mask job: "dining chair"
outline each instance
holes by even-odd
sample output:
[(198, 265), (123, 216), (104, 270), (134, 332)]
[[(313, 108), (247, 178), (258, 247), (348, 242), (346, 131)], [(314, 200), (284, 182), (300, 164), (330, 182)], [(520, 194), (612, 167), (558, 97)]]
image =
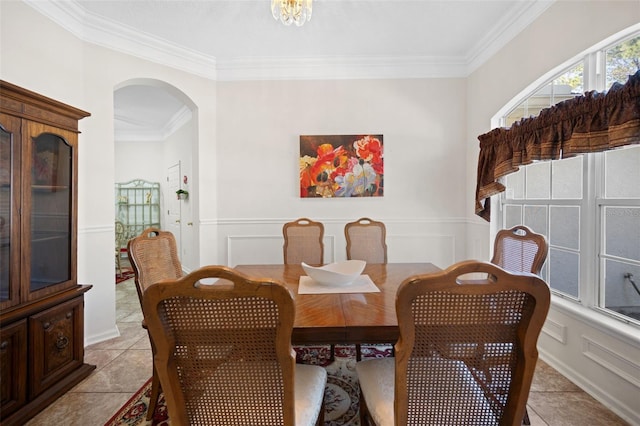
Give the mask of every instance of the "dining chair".
[[(373, 220), (367, 217), (363, 217), (353, 222), (350, 222), (345, 225), (344, 231), (346, 242), (346, 246), (347, 260), (357, 259), (366, 261), (368, 263), (387, 264), (387, 258), (386, 233), (386, 228), (383, 222)], [(358, 362), (362, 357), (362, 344), (355, 344), (356, 356)]]
[[(400, 336), (396, 346), (396, 358), (366, 360), (355, 364), (361, 388), (361, 404), (362, 424), (371, 419), (375, 425), (517, 425), (522, 421), (538, 355), (536, 344), (550, 305), (550, 289), (543, 280), (531, 273), (513, 274), (489, 262), (463, 261), (437, 273), (410, 277), (399, 286), (396, 298), (396, 308)], [(483, 279), (468, 279), (479, 274), (488, 277)]]
[(300, 218), (291, 222), (285, 223), (283, 227), (284, 245), (283, 247), (285, 264), (299, 264), (302, 262), (315, 266), (322, 266), (324, 257), (324, 246), (323, 242), (324, 230), (323, 224), (306, 218)]
[[(511, 272), (529, 272), (539, 275), (544, 264), (548, 253), (548, 244), (545, 236), (534, 232), (525, 225), (518, 225), (508, 229), (499, 230), (496, 235), (494, 243), (494, 252), (491, 262)], [(523, 424), (527, 426), (531, 424), (527, 409), (525, 411)]]
[[(324, 233), (324, 225), (320, 222), (313, 221), (307, 218), (299, 218), (297, 220), (285, 223), (283, 226), (284, 246), (283, 244), (284, 260), (284, 264), (299, 264), (303, 262), (315, 266), (321, 266), (324, 262), (324, 245), (323, 241)], [(329, 361), (333, 361), (335, 352), (335, 345), (319, 345), (330, 353)], [(311, 345), (295, 345), (296, 352), (303, 354)]]
[(346, 241), (347, 260), (354, 259), (363, 260), (369, 263), (387, 263), (386, 228), (384, 222), (375, 221), (369, 218), (364, 217), (346, 224), (344, 230)]
[(495, 264), (511, 272), (530, 272), (539, 275), (547, 256), (548, 250), (548, 244), (545, 236), (534, 232), (526, 226), (522, 225), (518, 225), (511, 228), (498, 231), (495, 238), (494, 245), (494, 251), (491, 263)]
[(149, 331), (156, 346), (155, 363), (167, 404), (168, 414), (172, 425), (264, 425), (307, 426), (323, 424), (323, 400), (327, 377), (326, 369), (318, 366), (296, 364), (291, 342), (295, 314), (293, 296), (283, 283), (265, 278), (252, 278), (225, 266), (204, 266), (178, 279), (161, 281), (146, 288), (143, 297), (143, 308)]
[[(146, 229), (138, 236), (130, 240), (127, 245), (127, 251), (134, 274), (134, 280), (141, 307), (144, 291), (152, 284), (163, 279), (176, 279), (183, 275), (181, 263), (178, 254), (175, 236), (170, 232), (151, 227)], [(146, 419), (151, 420), (156, 408), (161, 389), (159, 379), (153, 362), (152, 389)], [(155, 346), (150, 334), (149, 336), (153, 354), (155, 351)], [(147, 329), (147, 320), (143, 317), (142, 327)]]

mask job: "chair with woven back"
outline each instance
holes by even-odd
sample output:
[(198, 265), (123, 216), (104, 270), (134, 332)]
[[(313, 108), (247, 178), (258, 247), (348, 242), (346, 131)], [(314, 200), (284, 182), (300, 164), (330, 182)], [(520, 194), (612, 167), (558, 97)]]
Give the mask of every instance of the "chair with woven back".
[[(127, 245), (127, 251), (135, 276), (135, 284), (140, 303), (142, 307), (143, 292), (152, 284), (158, 281), (166, 279), (176, 279), (183, 275), (181, 263), (178, 255), (176, 241), (173, 233), (155, 228), (147, 228), (138, 236), (130, 240)], [(150, 421), (156, 408), (161, 389), (154, 363), (150, 401), (146, 418)], [(153, 340), (149, 335), (152, 349), (155, 353), (155, 346)], [(143, 318), (142, 327), (146, 329), (146, 318)]]
[(293, 296), (283, 284), (275, 280), (249, 277), (225, 266), (205, 266), (179, 279), (162, 281), (147, 288), (143, 296), (143, 310), (151, 336), (156, 346), (155, 363), (167, 404), (168, 414), (172, 425), (264, 425), (307, 426), (323, 424), (323, 401), (327, 375), (323, 367), (296, 364), (291, 344), (291, 337), (295, 314)]
[(355, 259), (363, 260), (368, 263), (387, 264), (387, 258), (386, 233), (386, 228), (383, 222), (375, 221), (367, 217), (363, 217), (355, 221), (346, 224), (344, 230), (346, 241), (347, 260)]
[(319, 266), (323, 264), (324, 256), (324, 246), (323, 242), (324, 232), (324, 226), (322, 223), (313, 221), (307, 218), (301, 218), (284, 224), (283, 229), (284, 243), (283, 248), (285, 264), (298, 264), (304, 262), (310, 265)]
[(518, 225), (511, 228), (498, 231), (495, 238), (494, 245), (494, 251), (491, 262), (509, 271), (516, 272), (530, 272), (539, 275), (547, 257), (548, 249), (548, 245), (545, 236), (534, 232), (526, 226), (522, 225)]
[[(380, 264), (387, 264), (386, 225), (382, 222), (374, 220), (364, 217), (352, 222), (347, 223), (344, 228), (344, 232), (346, 241), (346, 248), (347, 260), (357, 259), (366, 261), (367, 263)], [(360, 360), (362, 356), (362, 344), (355, 344), (356, 360)]]
[[(309, 265), (318, 266), (323, 265), (324, 259), (324, 245), (323, 241), (324, 233), (324, 226), (321, 222), (317, 222), (307, 218), (301, 218), (283, 224), (283, 232), (284, 242), (283, 246), (284, 264), (300, 264), (303, 262)], [(327, 348), (330, 354), (330, 359), (334, 360), (334, 351), (335, 345), (321, 345)], [(303, 351), (309, 345), (295, 345), (296, 352)]]
[[(463, 261), (437, 273), (410, 277), (403, 282), (397, 291), (396, 304), (400, 337), (396, 344), (396, 357), (362, 361), (355, 364), (361, 388), (361, 409), (363, 426), (371, 419), (375, 425), (517, 425), (522, 421), (538, 355), (536, 344), (550, 305), (550, 289), (543, 280), (531, 273), (513, 274), (489, 262)], [(485, 276), (485, 279), (471, 279), (473, 276)]]
[[(494, 252), (491, 262), (511, 272), (529, 272), (539, 275), (545, 262), (548, 252), (548, 244), (545, 236), (534, 232), (525, 225), (518, 225), (508, 229), (499, 230), (494, 241)], [(526, 409), (523, 421), (523, 425), (530, 425), (530, 418)]]

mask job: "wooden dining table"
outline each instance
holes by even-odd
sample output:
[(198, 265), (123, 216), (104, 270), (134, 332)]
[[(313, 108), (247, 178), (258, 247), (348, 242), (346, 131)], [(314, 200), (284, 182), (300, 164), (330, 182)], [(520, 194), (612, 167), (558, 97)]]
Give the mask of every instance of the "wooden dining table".
[(394, 343), (398, 338), (398, 328), (395, 304), (397, 289), (405, 279), (412, 276), (437, 272), (441, 269), (430, 263), (389, 263), (385, 264), (367, 264), (362, 274), (367, 274), (380, 291), (367, 293), (342, 293), (298, 294), (300, 277), (306, 275), (300, 264), (237, 265), (234, 269), (250, 276), (275, 279), (285, 284), (294, 296), (296, 310), (292, 338), (292, 344), (352, 344), (382, 342)]

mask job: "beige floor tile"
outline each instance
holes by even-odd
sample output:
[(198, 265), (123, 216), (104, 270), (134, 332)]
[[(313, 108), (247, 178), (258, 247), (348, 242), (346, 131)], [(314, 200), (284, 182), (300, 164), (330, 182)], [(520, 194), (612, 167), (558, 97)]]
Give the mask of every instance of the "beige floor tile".
[(85, 352), (85, 363), (89, 364), (96, 365), (96, 371), (101, 369), (124, 352), (124, 349), (119, 349), (91, 350), (87, 349)]
[(549, 426), (626, 426), (629, 424), (608, 410), (600, 403), (583, 391), (576, 392), (531, 392), (528, 401), (528, 403), (539, 416), (543, 418)]
[(131, 349), (146, 349), (151, 350), (151, 346), (149, 338), (146, 336), (142, 338), (131, 347)]
[(531, 387), (531, 391), (548, 392), (561, 391), (576, 392), (581, 391), (581, 389), (542, 360), (538, 360)]
[(549, 426), (537, 413), (529, 404), (527, 407), (530, 422), (531, 426)]
[(104, 392), (108, 393), (117, 392), (128, 392), (132, 393), (138, 390), (152, 375), (152, 356), (150, 350), (127, 350), (99, 371), (94, 373), (75, 388), (75, 392)]
[(54, 425), (77, 426), (101, 426), (105, 424), (117, 410), (127, 402), (132, 395), (129, 393), (74, 393), (70, 392), (62, 396), (32, 420), (27, 423), (27, 426), (50, 426)]
[(122, 322), (131, 323), (135, 323), (139, 326), (141, 326), (143, 318), (143, 314), (139, 310), (136, 312), (131, 312), (126, 315), (125, 315), (118, 321)]
[(92, 350), (111, 349), (128, 349), (140, 339), (147, 336), (147, 331), (143, 329), (140, 322), (136, 323), (118, 322), (117, 326), (120, 332), (120, 336), (109, 340), (92, 345), (87, 348)]

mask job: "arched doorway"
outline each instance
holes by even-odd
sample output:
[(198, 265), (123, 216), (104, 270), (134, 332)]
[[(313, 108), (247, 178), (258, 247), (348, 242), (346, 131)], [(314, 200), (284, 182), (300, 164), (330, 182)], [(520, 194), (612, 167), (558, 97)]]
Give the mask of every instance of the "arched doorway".
[[(134, 79), (123, 82), (114, 88), (114, 143), (115, 155), (114, 184), (138, 180), (160, 183), (159, 218), (160, 228), (173, 232), (176, 237), (183, 266), (187, 271), (199, 266), (198, 233), (198, 210), (194, 204), (197, 197), (177, 199), (176, 190), (181, 189), (193, 194), (196, 190), (197, 162), (192, 161), (198, 145), (197, 108), (187, 95), (168, 83), (152, 79)], [(114, 216), (117, 221), (120, 206), (116, 205)], [(129, 206), (130, 211), (146, 206)]]

